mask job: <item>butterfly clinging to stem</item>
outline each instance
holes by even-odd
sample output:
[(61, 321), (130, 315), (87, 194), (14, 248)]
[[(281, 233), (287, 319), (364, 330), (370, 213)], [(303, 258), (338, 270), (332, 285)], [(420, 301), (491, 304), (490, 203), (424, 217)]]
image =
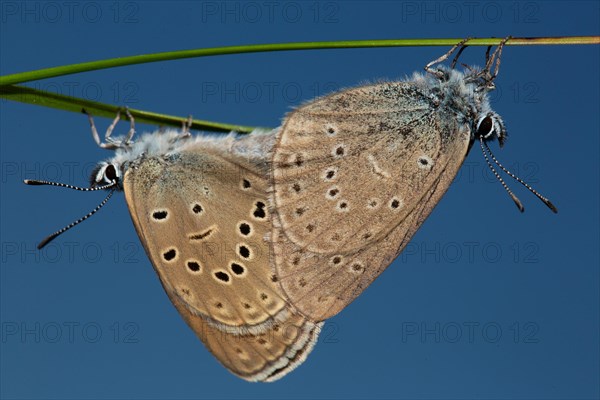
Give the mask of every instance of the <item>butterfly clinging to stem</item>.
[(494, 88), (505, 38), (492, 54), (487, 51), (484, 69), (467, 68), (465, 72), (436, 65), (446, 60), (464, 41), (455, 46), (443, 56), (427, 64), (425, 74), (416, 73), (408, 80), (367, 85), (337, 92), (310, 102), (294, 110), (285, 118), (274, 146), (271, 184), (274, 224), (273, 236), (276, 273), (287, 296), (299, 311), (316, 321), (324, 320), (338, 313), (354, 299), (397, 257), (449, 187), (475, 141), (479, 142), (488, 165), (521, 211), (523, 206), (492, 165), (487, 155), (504, 171), (528, 188), (553, 211), (557, 211), (552, 203), (501, 165), (493, 155), (487, 143), (496, 139), (502, 147), (506, 137), (505, 125), (499, 115), (491, 109), (487, 93)]
[[(415, 73), (410, 79), (366, 85), (337, 92), (306, 103), (286, 116), (280, 128), (270, 131), (255, 131), (248, 135), (191, 136), (189, 119), (180, 132), (173, 130), (158, 131), (135, 139), (134, 117), (126, 110), (131, 127), (123, 138), (112, 138), (112, 133), (121, 117), (119, 112), (101, 141), (92, 117), (88, 115), (93, 137), (98, 146), (115, 152), (113, 157), (96, 165), (88, 188), (37, 180), (25, 180), (30, 185), (52, 185), (84, 191), (108, 190), (106, 198), (90, 213), (44, 239), (39, 248), (100, 210), (116, 191), (123, 191), (135, 228), (169, 298), (186, 321), (217, 359), (233, 373), (249, 381), (271, 381), (281, 378), (303, 362), (315, 344), (323, 322), (345, 308), (397, 257), (447, 190), (475, 141), (479, 143), (487, 164), (522, 212), (523, 206), (495, 169), (494, 165), (525, 186), (556, 213), (552, 203), (500, 164), (487, 143), (495, 139), (503, 147), (507, 133), (501, 117), (489, 106), (488, 91), (493, 90), (505, 38), (491, 55), (489, 47), (483, 69), (468, 68), (463, 72), (454, 69), (465, 40), (425, 67), (426, 73)], [(450, 68), (437, 66), (460, 48)]]

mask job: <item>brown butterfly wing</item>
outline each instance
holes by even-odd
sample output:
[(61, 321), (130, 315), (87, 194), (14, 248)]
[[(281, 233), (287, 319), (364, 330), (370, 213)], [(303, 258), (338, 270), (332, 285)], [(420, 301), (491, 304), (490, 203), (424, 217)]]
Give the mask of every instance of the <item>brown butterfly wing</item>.
[[(431, 172), (431, 165), (419, 165), (420, 156), (432, 161), (440, 157), (441, 143), (438, 131), (440, 122), (432, 111), (430, 98), (423, 94), (419, 97), (411, 86), (401, 82), (356, 88), (331, 95), (307, 104), (292, 112), (284, 121), (274, 149), (273, 161), (274, 205), (282, 228), (292, 242), (317, 253), (348, 251), (377, 242), (412, 211), (410, 207), (418, 201), (435, 177)], [(431, 127), (430, 131), (423, 133), (422, 126)]]
[(301, 315), (286, 311), (285, 316), (282, 320), (265, 329), (263, 333), (237, 335), (220, 330), (207, 323), (206, 319), (198, 316), (189, 310), (184, 302), (177, 296), (170, 296), (173, 303), (181, 315), (190, 327), (207, 347), (212, 354), (229, 370), (245, 380), (270, 382), (281, 378), (294, 369), (304, 361), (316, 343), (319, 332), (323, 323), (313, 323)]
[[(263, 239), (270, 227), (265, 197), (265, 180), (259, 175), (208, 149), (195, 148), (180, 153), (173, 161), (157, 158), (147, 157), (136, 166), (128, 170), (124, 180), (127, 202), (138, 233), (157, 272), (166, 289), (180, 297), (197, 313), (235, 331), (259, 326), (277, 315), (285, 307), (285, 300), (279, 293), (270, 268), (268, 246)], [(250, 187), (244, 188), (243, 180), (250, 182)]]
[(275, 265), (283, 289), (292, 303), (307, 317), (319, 321), (336, 314), (364, 290), (397, 256), (447, 189), (467, 154), (470, 143), (470, 130), (435, 111), (428, 96), (407, 83), (402, 82), (356, 88), (316, 100), (291, 113), (284, 123), (274, 150), (273, 163), (274, 242)]
[[(317, 326), (291, 312), (271, 267), (269, 245), (263, 238), (271, 229), (266, 195), (267, 171), (264, 156), (247, 148), (269, 149), (269, 140), (251, 136), (245, 139), (216, 141), (210, 140), (193, 142), (174, 154), (156, 157), (147, 156), (136, 161), (127, 171), (124, 180), (124, 189), (131, 216), (139, 236), (167, 294), (200, 338), (228, 369), (244, 378), (254, 380), (280, 376), (293, 368), (301, 358), (293, 352), (303, 349), (306, 355), (318, 333)], [(280, 324), (298, 326), (298, 335), (283, 337), (274, 330)], [(260, 146), (253, 145), (252, 140), (264, 140)], [(231, 354), (235, 347), (241, 353)]]

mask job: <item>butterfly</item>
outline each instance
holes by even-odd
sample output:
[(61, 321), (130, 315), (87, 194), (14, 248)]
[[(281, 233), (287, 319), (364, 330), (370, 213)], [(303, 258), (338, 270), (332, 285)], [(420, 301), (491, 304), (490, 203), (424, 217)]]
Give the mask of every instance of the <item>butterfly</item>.
[(408, 80), (360, 86), (334, 93), (307, 103), (293, 111), (285, 118), (273, 148), (270, 189), (274, 218), (272, 234), (275, 270), (285, 294), (301, 313), (315, 321), (321, 321), (336, 315), (365, 290), (401, 252), (449, 187), (475, 141), (479, 142), (487, 163), (522, 212), (524, 207), (501, 178), (491, 163), (489, 157), (503, 170), (523, 184), (556, 213), (556, 206), (501, 165), (494, 157), (487, 143), (496, 139), (502, 147), (506, 139), (506, 130), (502, 118), (490, 108), (488, 96), (498, 71), (500, 56), (505, 39), (491, 56), (488, 50), (484, 69), (468, 68), (465, 73), (454, 69), (456, 57), (451, 68), (434, 66), (448, 58), (464, 41), (455, 46), (443, 56), (427, 65), (425, 74), (416, 73)]
[(47, 184), (81, 190), (109, 190), (107, 197), (92, 212), (43, 240), (39, 248), (97, 212), (115, 192), (123, 190), (135, 228), (166, 292), (183, 318), (221, 363), (233, 373), (249, 381), (271, 381), (279, 379), (301, 364), (312, 350), (324, 321), (343, 310), (396, 258), (445, 193), (475, 141), (479, 143), (490, 168), (522, 212), (522, 204), (505, 183), (490, 161), (530, 190), (556, 213), (556, 206), (497, 162), (487, 143), (497, 139), (501, 147), (506, 139), (506, 128), (500, 116), (489, 107), (488, 91), (493, 90), (504, 40), (491, 56), (488, 49), (485, 67), (462, 72), (450, 67), (432, 67), (446, 60), (464, 41), (426, 66), (426, 74), (414, 74), (410, 79), (360, 86), (321, 97), (290, 112), (279, 129), (242, 135), (192, 137), (187, 123), (181, 132), (170, 130), (144, 134), (134, 143), (134, 118), (126, 110), (131, 126), (124, 138), (114, 139), (110, 136), (120, 118), (120, 113), (109, 127), (103, 143), (89, 115), (93, 137), (99, 146), (116, 151), (112, 158), (98, 164), (91, 177), (90, 189), (52, 182), (28, 180), (27, 184)]
[(108, 190), (109, 194), (101, 204), (84, 217), (47, 237), (38, 247), (42, 247), (59, 235), (91, 216), (105, 204), (115, 191), (123, 191), (135, 228), (167, 295), (187, 323), (218, 360), (233, 373), (249, 381), (273, 381), (282, 377), (304, 361), (316, 342), (322, 323), (315, 323), (296, 311), (287, 301), (271, 268), (269, 244), (263, 239), (271, 228), (269, 210), (267, 206), (268, 164), (265, 156), (272, 146), (274, 135), (272, 131), (256, 131), (248, 135), (192, 136), (187, 125), (182, 132), (168, 130), (145, 134), (133, 143), (134, 117), (126, 110), (132, 127), (123, 139), (113, 139), (111, 134), (120, 118), (120, 112), (107, 130), (105, 142), (101, 142), (91, 115), (89, 119), (93, 136), (100, 147), (116, 151), (113, 157), (99, 163), (92, 173), (90, 189), (60, 183), (28, 180), (29, 185), (47, 184), (81, 190)]

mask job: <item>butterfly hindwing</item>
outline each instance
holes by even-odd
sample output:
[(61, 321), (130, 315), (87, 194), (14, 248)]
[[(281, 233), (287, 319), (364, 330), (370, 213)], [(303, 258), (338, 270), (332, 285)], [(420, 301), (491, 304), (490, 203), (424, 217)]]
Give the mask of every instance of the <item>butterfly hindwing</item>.
[(283, 318), (278, 322), (266, 327), (262, 333), (256, 334), (244, 334), (238, 335), (222, 331), (207, 323), (206, 319), (197, 315), (189, 310), (184, 302), (178, 296), (170, 296), (173, 303), (186, 322), (202, 341), (213, 355), (228, 369), (240, 377), (249, 381), (275, 381), (293, 370), (305, 360), (315, 343), (323, 323), (314, 323), (299, 314), (294, 314), (286, 308)]

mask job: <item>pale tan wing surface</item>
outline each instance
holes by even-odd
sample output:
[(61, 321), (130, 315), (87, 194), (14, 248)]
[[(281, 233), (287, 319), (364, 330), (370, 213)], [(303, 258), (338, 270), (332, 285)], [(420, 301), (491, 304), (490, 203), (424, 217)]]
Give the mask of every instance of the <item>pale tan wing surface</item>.
[(282, 321), (275, 324), (259, 335), (237, 335), (219, 330), (200, 317), (191, 312), (179, 297), (171, 295), (171, 300), (186, 322), (218, 360), (229, 370), (240, 377), (249, 381), (259, 381), (270, 382), (281, 378), (294, 369), (304, 361), (314, 346), (323, 323), (314, 323), (309, 321), (301, 315), (290, 312)]
[[(270, 227), (265, 198), (265, 182), (262, 177), (208, 149), (182, 152), (174, 156), (177, 162), (156, 158), (145, 158), (135, 167), (129, 169), (124, 179), (126, 197), (135, 225), (153, 264), (166, 289), (182, 298), (192, 311), (209, 319), (223, 328), (235, 332), (260, 326), (274, 319), (286, 304), (279, 292), (269, 265), (269, 251), (263, 240)], [(194, 184), (182, 182), (193, 178)]]
[[(411, 208), (436, 178), (432, 171), (433, 161), (440, 156), (441, 146), (439, 122), (431, 110), (432, 100), (405, 82), (355, 88), (318, 99), (295, 110), (285, 119), (275, 146), (273, 158), (274, 205), (283, 230), (291, 241), (309, 250), (321, 253), (352, 250), (378, 241), (411, 212)], [(427, 131), (414, 129), (423, 126), (432, 127)], [(411, 106), (403, 104), (410, 98)]]
[(403, 82), (357, 88), (316, 100), (291, 113), (284, 122), (273, 153), (272, 200), (276, 213), (274, 217), (275, 265), (282, 287), (292, 303), (307, 317), (319, 321), (336, 314), (355, 298), (386, 268), (402, 249), (449, 186), (469, 150), (470, 134), (468, 127), (460, 127), (451, 119), (444, 121), (433, 109), (430, 98), (409, 84)]
[[(164, 288), (188, 323), (202, 340), (227, 368), (246, 379), (261, 380), (287, 373), (305, 357), (317, 337), (318, 326), (291, 312), (270, 265), (269, 244), (263, 240), (271, 228), (266, 192), (267, 182), (267, 169), (264, 157), (247, 150), (253, 137), (227, 142), (193, 142), (174, 154), (157, 157), (143, 157), (130, 166), (124, 178), (124, 189), (133, 222)], [(282, 337), (274, 330), (287, 323), (299, 327), (297, 336)]]

